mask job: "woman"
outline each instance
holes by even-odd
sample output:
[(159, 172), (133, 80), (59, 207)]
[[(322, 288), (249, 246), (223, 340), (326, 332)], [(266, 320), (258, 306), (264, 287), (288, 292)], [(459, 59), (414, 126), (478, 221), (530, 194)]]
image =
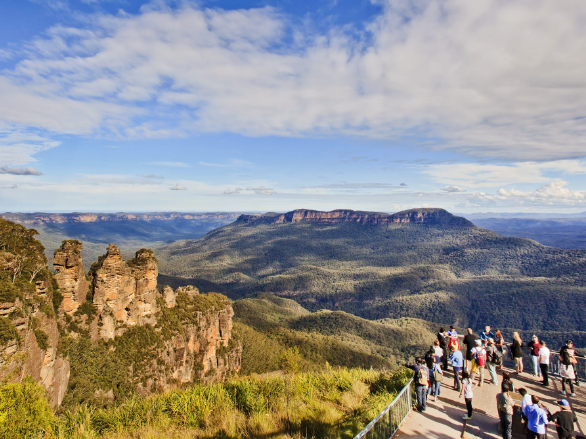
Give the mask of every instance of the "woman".
[(434, 343), (435, 363), (439, 363), (442, 362), (442, 358), (444, 353), (443, 350), (440, 345), (440, 341), (439, 340), (435, 340)]
[(522, 349), (523, 343), (520, 337), (518, 332), (513, 332), (513, 342), (511, 348), (512, 354), (515, 364), (515, 372), (518, 374), (523, 372), (523, 356)]
[(431, 384), (428, 390), (428, 395), (434, 395), (434, 401), (437, 401), (437, 397), (440, 395), (440, 391), (441, 383), (443, 380), (443, 373), (441, 367), (441, 363), (437, 362), (434, 366), (430, 373), (430, 378)]
[[(504, 358), (505, 350), (506, 346), (505, 345), (504, 337), (499, 329), (498, 328), (495, 332), (495, 344), (496, 348), (501, 354), (501, 358)], [(502, 370), (502, 363), (499, 365), (496, 367)]]
[(505, 384), (507, 384), (511, 392), (514, 392), (514, 386), (511, 378), (509, 373), (507, 372), (503, 372), (503, 380), (501, 384), (501, 391), (504, 392), (504, 388)]
[(468, 420), (472, 418), (473, 410), (472, 402), (473, 396), (473, 390), (475, 386), (467, 370), (463, 370), (462, 375), (462, 387), (459, 395), (461, 398), (463, 393), (464, 395), (466, 404), (467, 412), (467, 416), (462, 417), (464, 420)]

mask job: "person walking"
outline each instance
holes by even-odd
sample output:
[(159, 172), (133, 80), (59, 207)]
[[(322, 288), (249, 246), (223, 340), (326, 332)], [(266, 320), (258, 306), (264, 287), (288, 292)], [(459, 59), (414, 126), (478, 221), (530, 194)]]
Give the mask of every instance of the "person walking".
[(527, 424), (528, 430), (526, 435), (526, 439), (546, 439), (546, 426), (548, 422), (547, 413), (543, 406), (541, 405), (538, 397), (534, 395), (531, 395), (532, 404), (525, 407), (524, 414), (528, 420)]
[(531, 350), (531, 358), (533, 370), (533, 376), (541, 376), (540, 363), (540, 356), (539, 352), (541, 345), (537, 336), (533, 335), (531, 340), (528, 344), (528, 346)]
[[(482, 345), (482, 341), (480, 339), (476, 341), (476, 346), (473, 350), (473, 359), (475, 363), (477, 370), (476, 374), (477, 374), (479, 378), (479, 382), (478, 386), (482, 388), (484, 377), (484, 371), (486, 363), (486, 351)], [(474, 370), (472, 374), (472, 378), (474, 381), (475, 375)]]
[(461, 382), (460, 375), (463, 369), (464, 364), (462, 352), (460, 350), (456, 350), (455, 346), (451, 344), (450, 349), (450, 354), (449, 359), (451, 362), (454, 373), (454, 390), (460, 391), (461, 386)]
[(476, 345), (475, 339), (476, 341), (477, 337), (473, 334), (473, 330), (471, 328), (467, 328), (467, 333), (463, 341), (465, 352), (465, 361), (466, 359), (465, 366), (466, 370), (470, 371), (472, 358), (472, 350)]
[(437, 399), (440, 394), (441, 383), (443, 380), (443, 374), (441, 366), (441, 363), (436, 363), (433, 368), (430, 372), (430, 382), (431, 384), (428, 390), (428, 394), (434, 396), (434, 401), (437, 401)]
[[(500, 351), (501, 355), (501, 360), (504, 356), (506, 346), (505, 345), (505, 340), (499, 328), (495, 332), (495, 344), (496, 348)], [(499, 366), (498, 364), (498, 369), (502, 369), (502, 360)]]
[(493, 338), (489, 338), (486, 349), (487, 366), (491, 379), (490, 383), (494, 385), (498, 384), (496, 369), (496, 367), (502, 363), (502, 354), (498, 350), (496, 346)]
[(515, 371), (518, 375), (523, 372), (523, 355), (522, 351), (523, 343), (520, 337), (518, 332), (513, 332), (513, 342), (511, 348), (512, 354), (515, 364)]
[(426, 411), (427, 393), (428, 382), (429, 374), (428, 369), (425, 363), (425, 359), (419, 358), (415, 358), (414, 364), (405, 364), (405, 367), (409, 368), (414, 371), (414, 379), (415, 389), (417, 401), (417, 411), (422, 412)]
[(550, 351), (547, 347), (545, 340), (540, 343), (539, 357), (538, 358), (541, 374), (543, 376), (543, 380), (542, 385), (547, 387), (549, 384), (549, 379), (548, 381), (550, 358)]
[(555, 423), (558, 435), (558, 439), (565, 439), (574, 438), (573, 434), (575, 430), (574, 425), (578, 422), (576, 415), (572, 411), (570, 407), (569, 403), (566, 399), (562, 399), (556, 402), (561, 410), (552, 415), (549, 422)]
[(495, 334), (492, 332), (491, 331), (491, 327), (487, 325), (485, 328), (485, 331), (480, 333), (480, 340), (482, 340), (482, 344), (485, 346), (486, 346), (489, 338), (495, 338)]
[(463, 369), (462, 376), (462, 385), (459, 396), (461, 398), (463, 393), (465, 399), (467, 411), (467, 415), (463, 417), (464, 420), (468, 420), (472, 418), (473, 410), (472, 402), (473, 398), (473, 390), (475, 386), (472, 380), (468, 371)]
[(504, 385), (502, 393), (497, 394), (496, 398), (497, 402), (497, 413), (498, 411), (501, 426), (501, 430), (503, 439), (512, 439), (512, 422), (513, 408), (515, 404), (510, 394), (510, 389), (508, 385)]

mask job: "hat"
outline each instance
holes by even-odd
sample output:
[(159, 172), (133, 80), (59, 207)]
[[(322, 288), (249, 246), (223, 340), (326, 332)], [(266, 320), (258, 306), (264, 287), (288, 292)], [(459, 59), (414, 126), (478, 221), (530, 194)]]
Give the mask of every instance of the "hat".
[(477, 345), (481, 345), (482, 344), (482, 340), (479, 339), (475, 340), (475, 341)]
[(569, 404), (567, 400), (566, 399), (562, 399), (557, 401), (557, 404), (564, 407), (569, 407)]
[(489, 338), (488, 339), (489, 344), (490, 343), (494, 343), (494, 339), (491, 337)]

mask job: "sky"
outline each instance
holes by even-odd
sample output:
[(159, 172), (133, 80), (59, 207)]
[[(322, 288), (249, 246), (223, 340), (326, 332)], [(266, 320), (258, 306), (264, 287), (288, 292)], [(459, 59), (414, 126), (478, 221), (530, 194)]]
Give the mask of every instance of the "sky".
[(265, 0), (138, 1), (134, 0), (0, 0), (0, 211), (287, 211), (300, 208), (324, 210), (349, 209), (390, 212), (419, 207), (440, 207), (455, 212), (538, 212), (569, 213), (586, 211), (586, 10), (583, 0)]

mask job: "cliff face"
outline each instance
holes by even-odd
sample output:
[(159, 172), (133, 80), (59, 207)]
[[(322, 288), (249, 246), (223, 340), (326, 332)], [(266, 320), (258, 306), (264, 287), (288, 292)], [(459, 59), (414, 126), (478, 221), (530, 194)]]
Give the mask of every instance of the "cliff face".
[(456, 217), (443, 209), (427, 208), (413, 209), (392, 214), (369, 212), (361, 212), (350, 210), (336, 210), (328, 212), (300, 209), (282, 214), (272, 213), (261, 215), (241, 215), (236, 221), (246, 223), (261, 223), (274, 224), (307, 222), (311, 223), (326, 224), (331, 224), (343, 222), (351, 222), (374, 225), (395, 223), (396, 224), (415, 224), (438, 225), (469, 227), (474, 227), (472, 223), (465, 219), (460, 217)]
[(4, 219), (25, 225), (46, 224), (84, 223), (101, 222), (145, 221), (167, 221), (179, 219), (192, 220), (219, 219), (236, 219), (238, 215), (234, 213), (198, 213), (162, 212), (160, 213), (113, 214), (78, 213), (64, 214), (36, 213), (32, 214), (10, 213), (5, 213), (0, 215)]
[(61, 306), (64, 312), (70, 314), (75, 312), (86, 300), (87, 294), (89, 290), (89, 284), (85, 274), (81, 255), (82, 243), (78, 241), (64, 241), (62, 245), (54, 254), (54, 276), (59, 285), (63, 299)]

